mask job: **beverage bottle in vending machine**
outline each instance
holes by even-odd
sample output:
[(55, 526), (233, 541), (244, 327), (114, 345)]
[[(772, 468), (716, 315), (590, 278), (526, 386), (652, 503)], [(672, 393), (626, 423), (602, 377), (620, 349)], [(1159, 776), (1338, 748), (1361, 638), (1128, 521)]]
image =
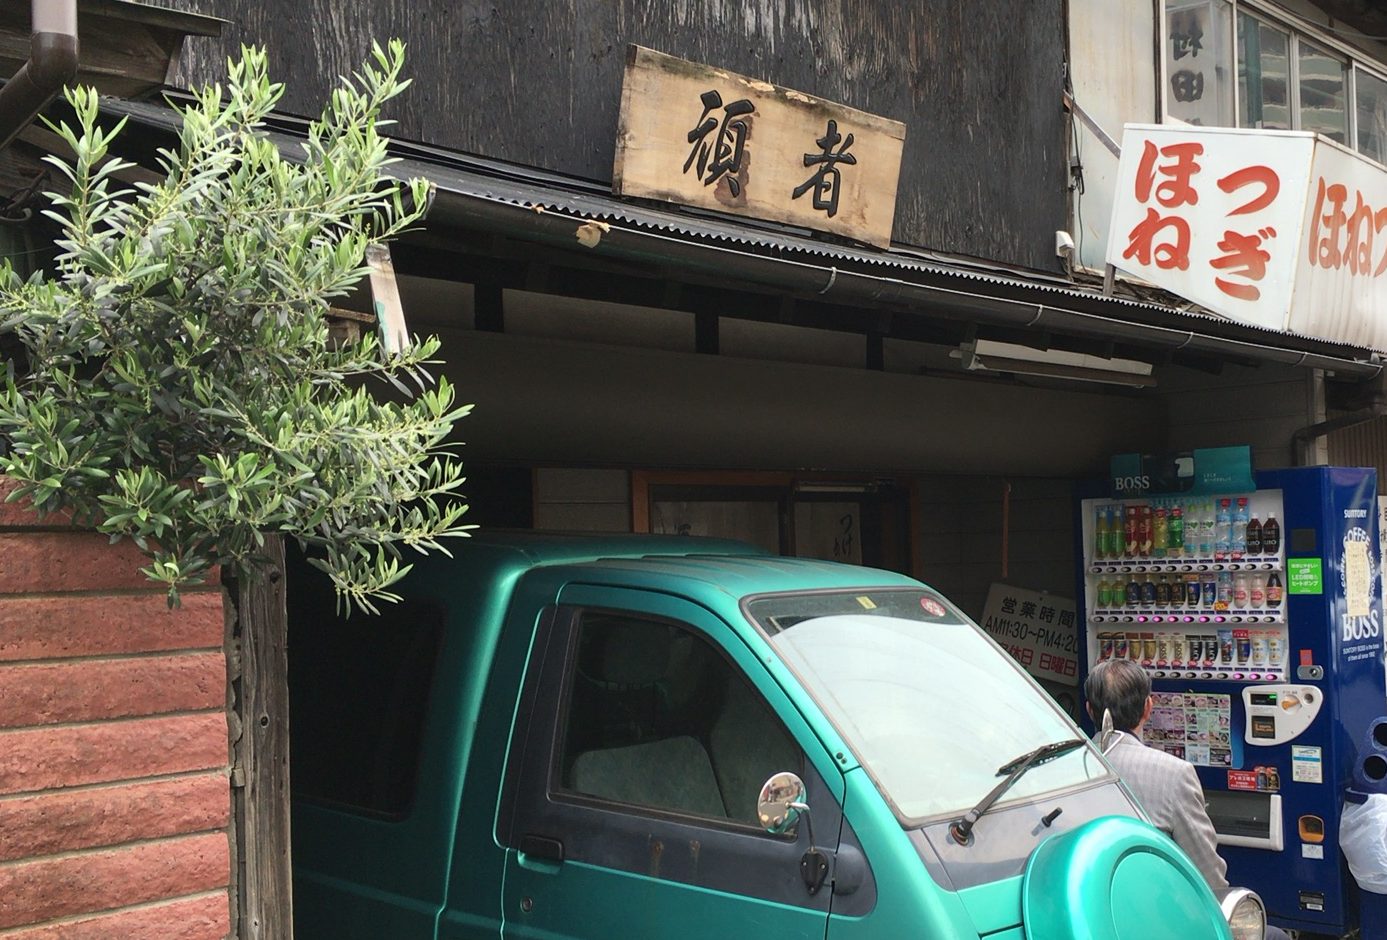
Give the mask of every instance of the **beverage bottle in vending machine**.
[(1251, 608), (1258, 609), (1263, 608), (1266, 597), (1265, 579), (1259, 574), (1253, 573), (1249, 579), (1249, 604)]
[(1213, 572), (1208, 572), (1201, 575), (1201, 588), (1200, 603), (1203, 608), (1212, 609), (1216, 607), (1218, 589), (1217, 584), (1217, 575)]
[(1246, 531), (1249, 519), (1247, 500), (1245, 497), (1239, 497), (1232, 513), (1230, 537), (1230, 554), (1233, 559), (1240, 559), (1247, 553), (1246, 536)]
[(1138, 555), (1144, 558), (1151, 557), (1153, 537), (1153, 515), (1151, 505), (1143, 504), (1138, 507)]
[(1165, 557), (1169, 538), (1168, 519), (1168, 511), (1164, 506), (1153, 509), (1152, 540), (1151, 556), (1159, 558)]
[(1224, 571), (1217, 574), (1217, 593), (1214, 608), (1220, 610), (1227, 610), (1232, 606), (1234, 590), (1232, 572)]
[(1263, 554), (1272, 555), (1279, 553), (1281, 542), (1281, 531), (1274, 512), (1269, 512), (1267, 520), (1263, 523), (1261, 536)]
[(1184, 577), (1184, 602), (1187, 607), (1198, 607), (1200, 603), (1201, 588), (1199, 574), (1186, 574)]
[(1155, 607), (1157, 600), (1157, 586), (1155, 581), (1148, 576), (1141, 584), (1141, 605), (1147, 607)]
[(1136, 557), (1138, 553), (1139, 508), (1134, 505), (1126, 505), (1124, 513), (1124, 550), (1123, 554), (1127, 557)]
[(1109, 607), (1111, 603), (1110, 582), (1105, 578), (1099, 580), (1095, 588), (1095, 609), (1101, 610)]
[(1095, 509), (1093, 548), (1092, 557), (1096, 560), (1107, 558), (1109, 514), (1106, 507), (1100, 506)]
[(1155, 604), (1162, 607), (1169, 606), (1171, 599), (1171, 594), (1170, 585), (1166, 577), (1163, 573), (1159, 578), (1155, 588)]
[(1127, 607), (1137, 607), (1141, 601), (1141, 586), (1135, 574), (1131, 574), (1125, 588), (1125, 602)]
[(1216, 525), (1213, 504), (1210, 500), (1202, 504), (1200, 515), (1200, 524), (1198, 552), (1200, 557), (1212, 557), (1215, 544), (1215, 531)]
[(1215, 517), (1215, 533), (1214, 556), (1216, 560), (1223, 560), (1227, 558), (1231, 550), (1232, 513), (1230, 499), (1223, 498), (1218, 501), (1217, 511)]
[(1232, 606), (1236, 609), (1246, 609), (1249, 604), (1249, 585), (1247, 575), (1238, 571), (1233, 580), (1233, 601)]
[(1115, 559), (1121, 557), (1123, 549), (1123, 527), (1122, 506), (1107, 506), (1109, 517), (1107, 529), (1107, 539), (1105, 549), (1106, 558)]
[(1248, 555), (1259, 555), (1263, 553), (1262, 534), (1262, 525), (1254, 513), (1249, 519), (1246, 526), (1245, 535), (1246, 551)]
[(1279, 608), (1283, 599), (1283, 586), (1278, 572), (1272, 572), (1268, 577), (1266, 588), (1266, 607), (1275, 609)]
[(1190, 502), (1185, 505), (1183, 516), (1184, 523), (1183, 534), (1184, 543), (1183, 547), (1185, 556), (1194, 557), (1198, 555), (1199, 527), (1199, 505), (1194, 502)]
[(1184, 548), (1186, 535), (1182, 508), (1176, 504), (1170, 511), (1168, 522), (1168, 545), (1167, 554), (1173, 557), (1179, 557), (1182, 553)]

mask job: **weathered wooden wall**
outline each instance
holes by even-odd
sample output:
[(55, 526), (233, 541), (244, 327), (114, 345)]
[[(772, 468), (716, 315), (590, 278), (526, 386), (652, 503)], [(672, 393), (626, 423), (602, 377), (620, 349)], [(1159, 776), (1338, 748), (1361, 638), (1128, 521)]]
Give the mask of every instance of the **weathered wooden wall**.
[(331, 77), (350, 72), (363, 58), (372, 39), (402, 38), (410, 45), (412, 86), (392, 110), (402, 136), (603, 181), (611, 178), (625, 46), (632, 42), (807, 92), (908, 124), (894, 238), (910, 244), (1046, 269), (1054, 268), (1053, 231), (1065, 227), (1066, 169), (1062, 110), (1063, 17), (1061, 0), (998, 0), (968, 4), (945, 0), (444, 0), (188, 0), (186, 7), (232, 21), (221, 40), (189, 40), (180, 75), (186, 84), (221, 76), (225, 57), (246, 41), (268, 46), (274, 75), (288, 84), (285, 108), (300, 112), (316, 111)]

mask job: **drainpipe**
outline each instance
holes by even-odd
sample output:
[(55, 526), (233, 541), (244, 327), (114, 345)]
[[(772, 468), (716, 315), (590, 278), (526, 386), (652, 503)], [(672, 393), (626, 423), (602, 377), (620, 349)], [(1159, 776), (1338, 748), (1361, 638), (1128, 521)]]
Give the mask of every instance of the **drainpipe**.
[(6, 147), (78, 72), (77, 0), (31, 0), (31, 48), (29, 60), (0, 89), (0, 149)]
[(1387, 402), (1381, 402), (1370, 407), (1299, 429), (1293, 433), (1291, 443), (1293, 466), (1309, 466), (1310, 447), (1313, 441), (1325, 436), (1332, 432), (1359, 425), (1387, 415)]

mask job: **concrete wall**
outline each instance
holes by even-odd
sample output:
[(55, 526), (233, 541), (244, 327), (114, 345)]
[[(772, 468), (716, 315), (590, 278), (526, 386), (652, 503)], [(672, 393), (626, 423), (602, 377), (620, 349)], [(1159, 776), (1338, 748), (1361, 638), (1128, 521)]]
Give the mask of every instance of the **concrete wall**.
[(52, 524), (39, 528), (31, 515), (2, 500), (13, 487), (0, 479), (0, 936), (7, 940), (215, 940), (231, 932), (227, 693), (223, 594), (217, 586), (185, 595), (181, 609), (169, 610), (162, 593), (137, 571), (145, 560), (127, 543), (110, 547), (105, 537)]
[(975, 618), (980, 617), (991, 583), (999, 581), (1068, 598), (1074, 595), (1076, 580), (1073, 535), (1073, 482), (1065, 479), (984, 477), (927, 477), (918, 481), (919, 531), (917, 569), (923, 578)]
[(630, 480), (626, 470), (592, 469), (540, 468), (534, 472), (534, 527), (541, 530), (603, 532), (632, 532)]
[[(1162, 392), (1167, 404), (1168, 430), (1163, 447), (1176, 450), (1248, 444), (1252, 449), (1254, 469), (1271, 469), (1293, 466), (1292, 435), (1298, 430), (1325, 419), (1322, 378), (1309, 370), (1269, 366), (1259, 368), (1227, 367), (1218, 375), (1173, 369), (1162, 372)], [(1323, 463), (1328, 457), (1321, 444), (1310, 463)]]
[(538, 465), (737, 469), (821, 469), (961, 474), (996, 473), (1051, 477), (1100, 473), (1110, 453), (1139, 449), (1164, 433), (1164, 412), (1159, 400), (1086, 390), (1050, 389), (933, 375), (912, 375), (593, 344), (469, 331), (443, 331), (445, 368), (461, 399), (477, 406), (457, 427), (469, 462)]

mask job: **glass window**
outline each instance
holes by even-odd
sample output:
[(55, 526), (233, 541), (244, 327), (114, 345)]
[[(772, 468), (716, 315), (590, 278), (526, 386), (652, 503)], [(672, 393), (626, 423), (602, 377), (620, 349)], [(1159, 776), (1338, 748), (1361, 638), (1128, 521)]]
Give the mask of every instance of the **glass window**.
[(1362, 70), (1355, 70), (1355, 80), (1357, 149), (1364, 155), (1381, 163), (1387, 163), (1387, 82)]
[(676, 624), (616, 613), (588, 611), (580, 615), (576, 650), (569, 676), (559, 783), (565, 791), (668, 812), (757, 824), (757, 797), (765, 781), (780, 771), (802, 772), (803, 760), (799, 748), (749, 681), (706, 639)]
[(1164, 47), (1166, 84), (1164, 90), (1167, 113), (1172, 117), (1192, 124), (1214, 126), (1231, 126), (1234, 120), (1231, 27), (1233, 6), (1226, 0), (1165, 0), (1166, 33)]
[[(748, 602), (747, 613), (770, 637), (771, 645), (803, 682), (906, 824), (930, 817), (959, 814), (977, 804), (999, 781), (999, 769), (1035, 748), (1082, 736), (1043, 691), (973, 623), (935, 593), (916, 590), (773, 595)], [(1089, 745), (1035, 766), (1006, 793), (1005, 801), (1027, 798), (1106, 776), (1108, 772)]]
[(1300, 129), (1321, 133), (1340, 143), (1348, 143), (1347, 68), (1342, 61), (1304, 39), (1298, 39), (1299, 79), (1299, 109)]
[(1243, 12), (1238, 17), (1239, 77), (1239, 126), (1272, 129), (1288, 129), (1292, 128), (1290, 101), (1290, 46), (1289, 35)]

